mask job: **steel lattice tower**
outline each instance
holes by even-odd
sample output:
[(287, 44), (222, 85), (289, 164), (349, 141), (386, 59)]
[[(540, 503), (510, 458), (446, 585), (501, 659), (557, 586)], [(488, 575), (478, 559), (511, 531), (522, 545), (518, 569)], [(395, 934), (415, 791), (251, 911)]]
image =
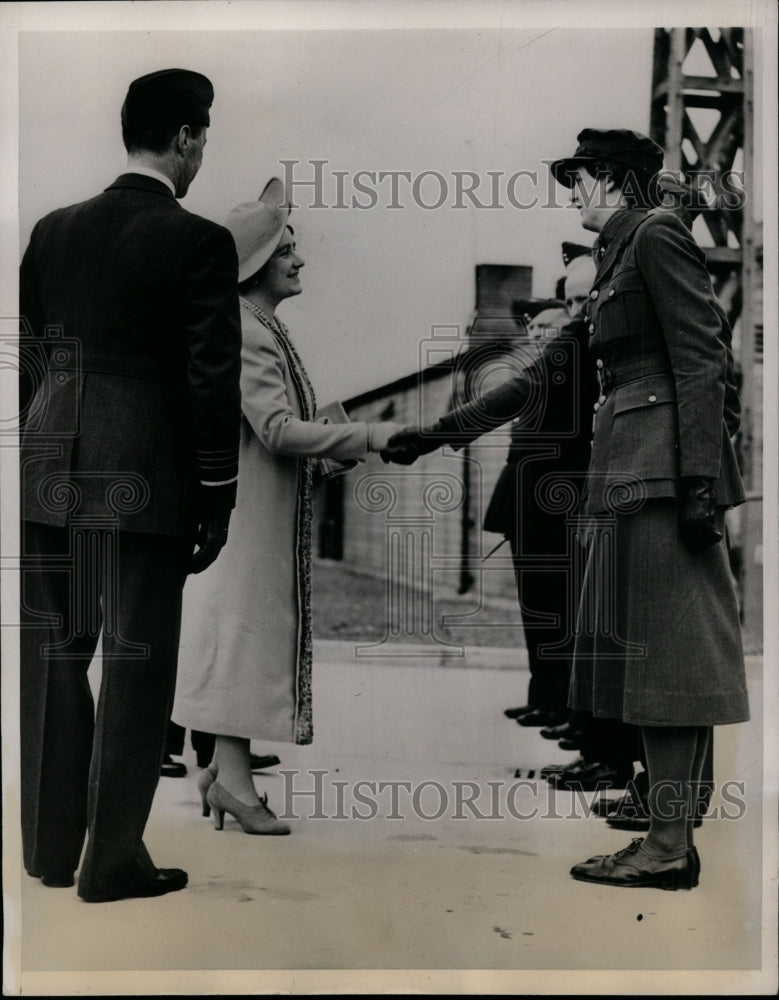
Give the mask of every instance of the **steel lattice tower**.
[(653, 139), (664, 147), (666, 168), (677, 171), (706, 195), (712, 207), (701, 213), (694, 232), (705, 250), (716, 291), (734, 327), (734, 353), (741, 380), (742, 424), (738, 449), (748, 497), (737, 521), (742, 562), (740, 569), (744, 628), (748, 647), (760, 644), (762, 631), (762, 458), (762, 224), (755, 219), (754, 130), (754, 49), (752, 32), (741, 28), (676, 28), (655, 30), (650, 130)]

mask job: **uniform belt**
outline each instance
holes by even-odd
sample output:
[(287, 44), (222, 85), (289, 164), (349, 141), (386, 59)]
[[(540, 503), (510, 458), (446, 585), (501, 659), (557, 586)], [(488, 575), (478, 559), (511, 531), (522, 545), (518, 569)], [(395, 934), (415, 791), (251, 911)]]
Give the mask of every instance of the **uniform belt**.
[(661, 355), (647, 355), (633, 361), (622, 361), (616, 364), (605, 366), (597, 370), (601, 393), (614, 389), (622, 385), (645, 377), (661, 375), (673, 376), (668, 364), (668, 359)]

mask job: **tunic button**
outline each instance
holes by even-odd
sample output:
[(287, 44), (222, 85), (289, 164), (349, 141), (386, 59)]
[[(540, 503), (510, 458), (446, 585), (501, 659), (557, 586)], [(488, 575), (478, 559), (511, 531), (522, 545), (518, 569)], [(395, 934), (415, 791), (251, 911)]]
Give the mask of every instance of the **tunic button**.
[(588, 329), (589, 333), (591, 334), (595, 332), (595, 327), (594, 323), (590, 323)]
[(655, 394), (652, 394), (648, 397), (648, 401), (652, 403), (656, 402), (657, 398)]
[(598, 404), (603, 405), (606, 401), (606, 397), (605, 395), (601, 395), (598, 400)]
[(593, 404), (593, 408), (596, 413), (597, 413), (600, 408), (600, 404), (601, 403), (597, 402)]
[(597, 290), (592, 290), (590, 294), (590, 297), (593, 301), (598, 299), (599, 293)]
[(610, 297), (614, 295), (615, 293), (615, 289), (611, 288), (613, 289), (610, 289), (609, 294)]
[(597, 359), (596, 362), (596, 366), (598, 369), (602, 369), (604, 367), (604, 363), (602, 359)]

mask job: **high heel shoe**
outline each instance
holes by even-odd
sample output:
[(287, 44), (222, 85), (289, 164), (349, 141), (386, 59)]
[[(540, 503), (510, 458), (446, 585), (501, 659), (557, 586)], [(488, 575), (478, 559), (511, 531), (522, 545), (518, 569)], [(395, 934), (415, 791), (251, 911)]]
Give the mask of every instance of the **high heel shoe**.
[(217, 778), (217, 773), (210, 765), (203, 770), (197, 779), (197, 785), (200, 795), (202, 803), (202, 817), (209, 817), (211, 813), (211, 807), (208, 801), (207, 794), (209, 789)]
[(216, 830), (222, 830), (225, 812), (230, 813), (239, 823), (244, 831), (249, 834), (266, 835), (286, 835), (290, 833), (289, 825), (279, 820), (267, 804), (267, 794), (260, 799), (259, 804), (251, 806), (241, 802), (228, 792), (215, 780), (207, 790), (207, 802), (214, 811), (214, 825)]

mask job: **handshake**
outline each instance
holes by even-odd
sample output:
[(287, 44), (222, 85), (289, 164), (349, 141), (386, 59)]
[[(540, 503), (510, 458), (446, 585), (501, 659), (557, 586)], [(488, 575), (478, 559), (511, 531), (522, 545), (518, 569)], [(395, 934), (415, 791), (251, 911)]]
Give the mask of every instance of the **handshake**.
[(380, 452), (382, 460), (386, 463), (394, 463), (404, 465), (411, 465), (422, 455), (428, 454), (447, 443), (441, 432), (440, 421), (427, 427), (406, 427), (396, 432), (390, 437), (386, 445)]

